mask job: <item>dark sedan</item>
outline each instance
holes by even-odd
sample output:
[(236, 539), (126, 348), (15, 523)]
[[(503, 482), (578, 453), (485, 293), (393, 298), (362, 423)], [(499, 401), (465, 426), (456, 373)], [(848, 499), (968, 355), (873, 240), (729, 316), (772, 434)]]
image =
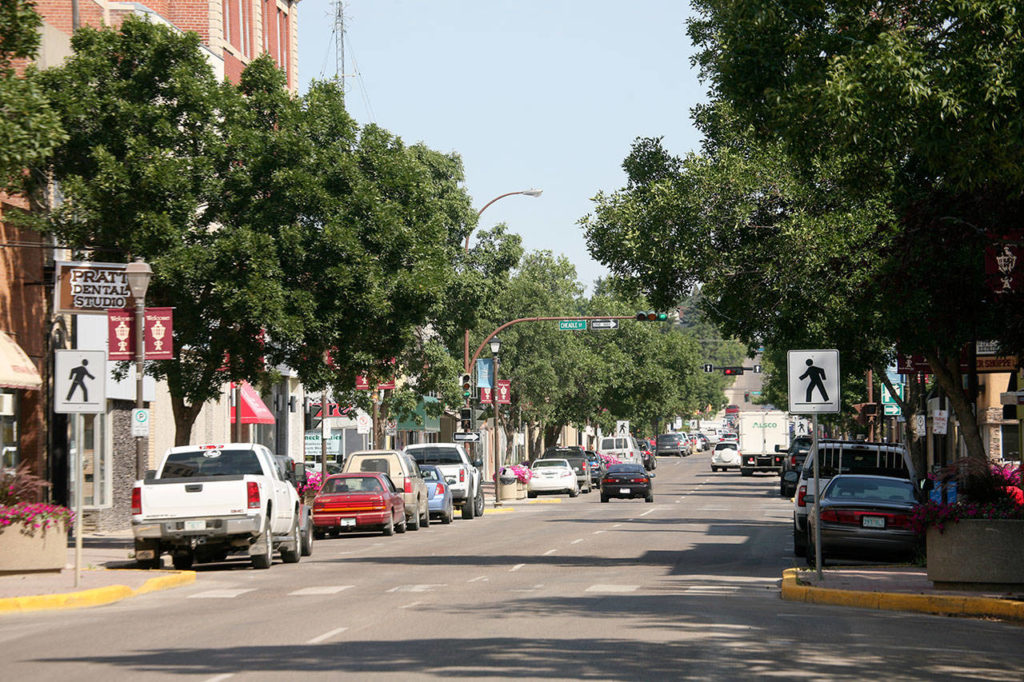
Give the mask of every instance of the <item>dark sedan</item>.
[(608, 502), (610, 498), (644, 498), (647, 503), (654, 503), (652, 479), (655, 475), (647, 471), (642, 465), (634, 464), (618, 464), (609, 466), (601, 480), (601, 502)]
[[(822, 564), (829, 558), (841, 555), (852, 559), (870, 559), (913, 554), (919, 550), (920, 541), (912, 526), (911, 519), (913, 508), (917, 502), (915, 487), (910, 480), (874, 475), (841, 474), (833, 477), (825, 489), (820, 501), (821, 513), (821, 550)], [(808, 565), (815, 566), (815, 536), (817, 529), (813, 514), (809, 514), (810, 535), (807, 552)], [(808, 505), (814, 500), (811, 496), (807, 496)]]

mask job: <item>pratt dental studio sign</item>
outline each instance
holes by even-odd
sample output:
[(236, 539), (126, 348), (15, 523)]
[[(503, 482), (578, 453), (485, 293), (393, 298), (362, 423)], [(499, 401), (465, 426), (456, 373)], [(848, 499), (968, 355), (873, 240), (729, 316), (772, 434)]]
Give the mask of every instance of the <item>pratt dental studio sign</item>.
[(64, 262), (56, 262), (55, 310), (59, 313), (84, 314), (105, 314), (108, 308), (128, 308), (131, 297), (125, 272), (125, 263)]

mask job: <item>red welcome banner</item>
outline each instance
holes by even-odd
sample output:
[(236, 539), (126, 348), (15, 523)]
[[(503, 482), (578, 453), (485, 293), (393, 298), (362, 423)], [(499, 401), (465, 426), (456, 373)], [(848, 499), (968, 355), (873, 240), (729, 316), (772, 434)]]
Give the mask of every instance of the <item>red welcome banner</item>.
[(497, 380), (497, 404), (511, 404), (510, 380)]
[[(145, 354), (147, 360), (168, 360), (174, 358), (173, 347), (173, 308), (146, 308), (145, 313)], [(108, 361), (130, 361), (135, 359), (136, 338), (135, 333), (135, 312), (129, 309), (108, 309)]]
[(489, 404), (493, 402), (492, 393), (493, 393), (493, 389), (489, 387), (479, 387), (480, 395), (479, 402), (485, 404)]

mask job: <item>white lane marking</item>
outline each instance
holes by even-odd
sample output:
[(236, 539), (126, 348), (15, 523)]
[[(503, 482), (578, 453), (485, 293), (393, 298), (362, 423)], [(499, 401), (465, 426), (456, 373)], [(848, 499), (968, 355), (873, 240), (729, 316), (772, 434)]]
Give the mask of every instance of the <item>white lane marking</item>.
[(307, 644), (317, 644), (322, 642), (330, 638), (347, 630), (347, 627), (339, 627), (314, 638), (308, 641)]
[(580, 538), (572, 541), (570, 544), (577, 544), (583, 542), (583, 540), (584, 539)]
[(318, 586), (303, 588), (289, 593), (289, 596), (312, 596), (336, 594), (344, 590), (354, 587), (353, 585), (340, 585), (336, 586)]
[(421, 601), (416, 601), (402, 606), (399, 608), (406, 609), (412, 608), (418, 605), (424, 603)]
[(606, 530), (596, 530), (598, 531), (594, 531), (593, 534), (601, 534), (607, 532)]
[(543, 554), (545, 556), (546, 556), (554, 553), (559, 550), (556, 549), (550, 549)]
[(410, 585), (399, 585), (386, 591), (390, 593), (401, 592), (426, 592), (433, 589), (447, 586), (447, 584), (412, 584)]
[(230, 678), (233, 677), (235, 673), (224, 673), (226, 674), (221, 674), (207, 679), (206, 682), (221, 682)]
[(517, 564), (511, 568), (509, 572), (513, 572), (517, 571), (526, 565), (524, 564), (526, 563), (519, 563), (521, 564)]
[(655, 509), (651, 509), (641, 514), (640, 517), (643, 517), (655, 511)]
[(606, 593), (612, 594), (619, 593), (628, 593), (636, 591), (640, 585), (602, 584), (590, 585), (585, 591), (587, 592)]
[(677, 504), (682, 502), (682, 499), (678, 499), (675, 501)]
[(483, 581), (488, 581), (488, 578), (485, 576), (479, 576), (477, 577), (469, 580), (466, 582), (471, 583)]
[(227, 599), (234, 598), (240, 595), (248, 592), (255, 591), (255, 588), (248, 588), (244, 589), (229, 589), (209, 590), (191, 595), (187, 598), (192, 599)]
[(612, 528), (617, 528), (622, 526), (624, 524), (620, 523), (619, 523), (612, 525)]

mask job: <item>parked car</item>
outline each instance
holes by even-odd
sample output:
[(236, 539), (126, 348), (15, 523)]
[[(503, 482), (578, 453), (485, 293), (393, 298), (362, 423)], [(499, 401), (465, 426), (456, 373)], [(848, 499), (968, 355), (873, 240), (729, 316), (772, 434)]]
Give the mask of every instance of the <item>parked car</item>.
[(708, 437), (702, 433), (698, 432), (692, 435), (697, 439), (696, 448), (698, 452), (706, 451), (711, 449), (712, 444)]
[(816, 457), (819, 464), (819, 483), (822, 491), (833, 476), (846, 473), (857, 474), (882, 475), (915, 482), (916, 476), (909, 454), (902, 445), (891, 443), (824, 439), (818, 441), (816, 454), (812, 449), (805, 458), (801, 471), (794, 500), (793, 525), (794, 554), (799, 557), (805, 556), (808, 545), (808, 527), (807, 520), (809, 509), (806, 498), (816, 492), (813, 488), (813, 464)]
[(484, 498), (480, 468), (483, 463), (481, 459), (471, 460), (462, 444), (456, 443), (411, 444), (405, 448), (404, 452), (414, 458), (419, 465), (430, 464), (439, 468), (451, 492), (455, 508), (460, 511), (463, 519), (471, 519), (481, 516), (484, 511)]
[(621, 436), (617, 437), (605, 437), (601, 439), (600, 453), (613, 456), (625, 463), (630, 463), (642, 465), (642, 457), (639, 445), (635, 439), (630, 436)]
[(590, 471), (590, 464), (584, 450), (581, 446), (550, 447), (544, 451), (539, 459), (564, 459), (568, 461), (577, 478), (579, 491), (590, 494), (593, 488)]
[(452, 486), (446, 482), (446, 478), (439, 467), (432, 465), (421, 465), (420, 470), (428, 489), (428, 506), (431, 514), (439, 519), (445, 524), (450, 524), (454, 516), (454, 506), (452, 494)]
[(134, 484), (130, 500), (136, 562), (143, 568), (160, 568), (162, 553), (170, 553), (175, 569), (186, 570), (195, 562), (222, 561), (230, 554), (240, 553), (249, 556), (254, 568), (265, 569), (271, 566), (275, 549), (284, 563), (297, 563), (301, 556), (300, 502), (295, 486), (284, 478), (284, 473), (265, 446), (252, 443), (228, 443), (181, 446), (167, 450), (159, 468)]
[[(812, 515), (808, 521), (809, 529), (807, 559), (809, 565), (815, 565), (815, 537), (820, 534), (822, 565), (829, 558), (840, 556), (861, 559), (914, 555), (920, 548), (920, 540), (911, 523), (912, 512), (918, 500), (916, 487), (910, 480), (885, 476), (842, 474), (833, 477), (825, 488), (819, 503), (821, 516), (820, 529)], [(813, 495), (805, 497), (813, 504)]]
[(580, 491), (577, 475), (567, 459), (544, 458), (534, 461), (531, 466), (532, 476), (528, 483), (527, 491), (528, 497), (534, 498), (541, 493), (568, 493), (570, 497), (577, 497)]
[(684, 457), (691, 454), (691, 448), (686, 434), (678, 433), (670, 433), (659, 435), (656, 440), (656, 454), (663, 456), (671, 456)]
[(711, 457), (711, 471), (714, 472), (721, 470), (725, 471), (731, 468), (739, 470), (741, 463), (741, 459), (737, 443), (735, 441), (721, 440), (716, 444)]
[(780, 477), (780, 497), (792, 497), (796, 492), (800, 469), (812, 443), (812, 438), (808, 436), (798, 436), (791, 441), (789, 449), (783, 463), (782, 473)]
[(381, 530), (385, 536), (406, 532), (407, 520), (403, 497), (388, 475), (380, 473), (350, 473), (333, 475), (328, 477), (315, 498), (313, 507), (314, 531), (316, 538), (321, 539), (329, 533), (335, 535), (343, 531), (358, 531)]
[(656, 456), (653, 451), (645, 447), (642, 450), (643, 465), (646, 471), (652, 471), (656, 468), (657, 464)]
[(601, 478), (606, 469), (606, 465), (604, 459), (598, 455), (594, 450), (586, 450), (585, 453), (590, 466), (591, 478), (591, 485), (599, 487)]
[(407, 525), (410, 530), (417, 530), (422, 526), (429, 526), (428, 491), (415, 460), (409, 455), (393, 450), (379, 450), (375, 451), (360, 451), (350, 454), (344, 464), (343, 473), (384, 473), (388, 475), (396, 487), (403, 495)]
[(647, 471), (640, 465), (634, 464), (621, 464), (610, 466), (601, 481), (601, 502), (606, 503), (611, 497), (628, 499), (642, 497), (649, 503), (654, 502), (652, 480), (655, 474)]

